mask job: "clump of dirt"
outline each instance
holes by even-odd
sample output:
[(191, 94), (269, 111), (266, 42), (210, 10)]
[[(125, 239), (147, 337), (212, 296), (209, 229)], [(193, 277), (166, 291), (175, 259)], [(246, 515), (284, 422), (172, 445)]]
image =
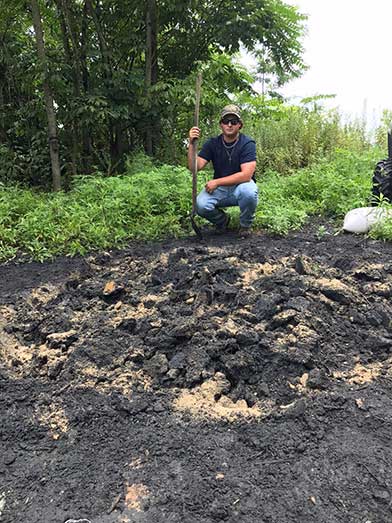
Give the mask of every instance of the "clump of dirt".
[(36, 415), (40, 423), (48, 428), (53, 439), (59, 439), (60, 436), (68, 431), (69, 426), (69, 422), (67, 418), (61, 405), (57, 405), (52, 402), (51, 404), (37, 409)]
[(127, 249), (71, 260), (62, 258), (47, 264), (6, 265), (1, 267), (0, 332), (0, 400), (2, 417), (0, 471), (0, 515), (4, 521), (54, 522), (83, 519), (96, 523), (128, 521), (194, 523), (267, 521), (274, 523), (323, 521), (392, 522), (392, 453), (390, 444), (392, 269), (390, 245), (351, 236), (326, 234), (320, 239), (316, 225), (282, 239), (258, 233), (245, 241), (231, 234), (209, 238), (201, 244), (192, 239), (147, 245), (133, 244)]
[(230, 383), (222, 373), (216, 373), (214, 377), (205, 381), (199, 386), (194, 387), (192, 390), (183, 390), (180, 395), (174, 402), (174, 409), (181, 411), (186, 411), (195, 416), (201, 417), (222, 418), (232, 421), (241, 416), (258, 418), (262, 415), (262, 411), (259, 405), (254, 405), (253, 407), (249, 407), (245, 400), (232, 401), (229, 397), (224, 394), (225, 390), (229, 391), (231, 387)]
[(126, 487), (126, 491), (125, 498), (125, 504), (127, 509), (134, 510), (140, 513), (143, 501), (149, 494), (148, 488), (142, 484), (133, 484)]

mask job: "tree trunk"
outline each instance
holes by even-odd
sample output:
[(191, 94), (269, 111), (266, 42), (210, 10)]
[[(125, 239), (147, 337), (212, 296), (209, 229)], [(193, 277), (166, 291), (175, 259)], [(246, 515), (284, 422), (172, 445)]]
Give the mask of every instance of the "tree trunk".
[[(106, 94), (108, 98), (112, 84), (113, 76), (110, 52), (106, 42), (104, 31), (97, 12), (93, 5), (91, 0), (85, 0), (86, 8), (92, 19), (97, 33), (101, 56), (104, 67), (104, 79), (106, 87)], [(118, 134), (116, 130), (120, 125), (117, 121), (116, 125), (110, 116), (108, 119), (108, 131), (110, 147), (110, 164), (108, 167), (108, 174), (111, 174), (119, 162), (119, 151)]]
[(58, 139), (56, 117), (54, 109), (54, 104), (53, 97), (49, 81), (49, 73), (46, 56), (40, 10), (39, 9), (38, 0), (30, 0), (31, 4), (33, 23), (35, 32), (39, 62), (43, 77), (42, 80), (48, 124), (49, 146), (52, 170), (52, 174), (53, 190), (58, 192), (61, 188), (61, 179), (59, 155), (59, 143)]
[(84, 92), (86, 95), (89, 91), (89, 75), (87, 63), (87, 51), (88, 29), (88, 11), (86, 2), (83, 7), (83, 15), (81, 25), (81, 42), (80, 55), (82, 75), (82, 83)]
[(5, 80), (6, 76), (5, 67), (0, 63), (0, 143), (6, 143), (7, 139), (6, 128), (5, 124), (4, 93)]
[[(150, 89), (157, 81), (158, 72), (157, 61), (157, 9), (156, 0), (147, 0), (146, 11), (146, 63), (145, 78), (146, 96), (149, 100), (151, 106), (151, 96)], [(148, 122), (146, 127), (145, 142), (145, 149), (147, 154), (151, 156), (153, 155), (154, 145), (154, 134), (157, 132), (154, 123)]]
[[(80, 74), (78, 74), (78, 69), (74, 55), (69, 42), (71, 32), (65, 12), (66, 11), (64, 1), (60, 0), (56, 0), (57, 10), (59, 17), (66, 63), (72, 72), (72, 82), (74, 98), (78, 98), (80, 95)], [(72, 146), (71, 149), (71, 157), (72, 173), (74, 176), (78, 174), (80, 153), (79, 155), (80, 134), (79, 125), (77, 120), (73, 117), (71, 129), (67, 129), (67, 136)]]
[(111, 62), (110, 58), (110, 54), (101, 24), (95, 9), (94, 8), (91, 0), (85, 0), (85, 4), (88, 11), (94, 23), (95, 28), (97, 32), (100, 50), (104, 65), (105, 77), (106, 81), (107, 80), (111, 79), (112, 75)]
[[(81, 23), (80, 57), (81, 74), (83, 91), (86, 96), (89, 92), (89, 74), (87, 62), (87, 52), (88, 30), (89, 23), (88, 22), (88, 10), (85, 2), (83, 9), (83, 15)], [(82, 125), (82, 133), (83, 155), (85, 161), (84, 168), (84, 172), (89, 172), (90, 168), (92, 152), (93, 148), (90, 127), (86, 125)]]

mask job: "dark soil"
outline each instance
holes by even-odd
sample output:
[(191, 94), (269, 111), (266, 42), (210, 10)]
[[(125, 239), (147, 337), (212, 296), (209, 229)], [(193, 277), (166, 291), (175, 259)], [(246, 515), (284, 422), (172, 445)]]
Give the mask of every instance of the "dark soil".
[(282, 239), (260, 233), (248, 239), (239, 239), (233, 234), (210, 238), (201, 244), (193, 239), (145, 245), (132, 245), (126, 250), (94, 255), (81, 259), (60, 258), (52, 263), (0, 266), (0, 403), (1, 407), (0, 520), (4, 522), (87, 523), (292, 523), (392, 523), (392, 245), (343, 234), (335, 236), (327, 223), (326, 233), (316, 224)]

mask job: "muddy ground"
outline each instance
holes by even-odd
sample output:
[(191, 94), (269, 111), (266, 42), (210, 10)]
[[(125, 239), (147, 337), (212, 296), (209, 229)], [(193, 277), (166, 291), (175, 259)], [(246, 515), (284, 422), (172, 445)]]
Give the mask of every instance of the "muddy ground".
[(345, 234), (334, 235), (331, 225), (314, 224), (283, 239), (260, 233), (249, 239), (238, 239), (234, 232), (222, 237), (211, 236), (202, 244), (190, 239), (145, 245), (135, 244), (124, 250), (75, 259), (61, 258), (52, 263), (8, 264), (0, 267), (0, 403), (1, 407), (0, 496), (0, 521), (10, 523), (63, 523), (67, 521), (85, 523), (308, 523), (392, 523), (392, 245)]

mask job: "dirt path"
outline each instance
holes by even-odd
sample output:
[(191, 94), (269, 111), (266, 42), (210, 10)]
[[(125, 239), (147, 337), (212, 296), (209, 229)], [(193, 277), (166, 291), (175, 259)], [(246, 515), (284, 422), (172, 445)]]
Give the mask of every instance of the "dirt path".
[(392, 301), (392, 245), (347, 235), (320, 234), (317, 224), (283, 239), (260, 234), (242, 241), (232, 235), (210, 238), (203, 245), (191, 240), (131, 246), (126, 250), (70, 260), (63, 257), (51, 263), (0, 266), (0, 404), (1, 408), (0, 495), (0, 522), (57, 523), (214, 523), (381, 523), (392, 522)]

